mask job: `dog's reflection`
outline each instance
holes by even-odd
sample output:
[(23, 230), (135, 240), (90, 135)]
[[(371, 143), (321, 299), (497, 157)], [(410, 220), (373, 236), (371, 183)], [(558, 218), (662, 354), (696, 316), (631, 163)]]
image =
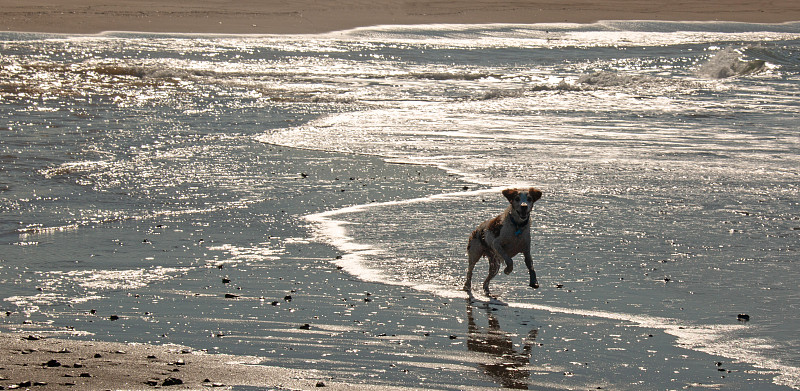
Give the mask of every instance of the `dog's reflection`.
[[(515, 348), (511, 335), (503, 331), (497, 318), (493, 315), (490, 307), (475, 307), (469, 302), (467, 306), (468, 324), (468, 337), (467, 346), (469, 351), (484, 353), (495, 359), (488, 363), (477, 365), (505, 388), (522, 389), (528, 389), (530, 371), (522, 368), (529, 366), (533, 344), (539, 329), (531, 329), (527, 337), (523, 339), (523, 344), (519, 352)], [(476, 324), (474, 311), (485, 310), (488, 321), (488, 327), (481, 327)]]

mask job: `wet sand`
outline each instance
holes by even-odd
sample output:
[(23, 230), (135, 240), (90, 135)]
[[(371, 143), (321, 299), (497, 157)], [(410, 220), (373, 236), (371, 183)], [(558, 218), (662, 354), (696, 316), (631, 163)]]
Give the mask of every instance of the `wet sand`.
[(248, 0), (234, 2), (221, 0), (198, 2), (179, 0), (155, 2), (140, 0), (112, 3), (99, 0), (72, 0), (68, 1), (36, 0), (26, 1), (0, 0), (0, 30), (13, 31), (92, 34), (107, 31), (255, 34), (296, 34), (330, 32), (364, 26), (391, 24), (482, 23), (589, 23), (601, 20), (729, 21), (762, 23), (776, 23), (800, 20), (800, 3), (792, 0), (779, 0), (767, 2), (745, 2), (730, 0), (710, 2), (683, 1), (612, 0), (600, 1), (578, 0), (567, 2), (530, 1), (522, 2), (480, 1), (470, 0), (420, 2), (416, 1), (397, 2), (385, 0), (370, 2), (343, 0), (321, 2), (306, 0), (289, 2), (273, 0), (264, 1)]
[[(470, 301), (457, 294), (441, 296), (404, 286), (361, 281), (345, 271), (341, 251), (313, 240), (290, 240), (282, 253), (261, 255), (270, 242), (249, 249), (225, 245), (232, 233), (219, 226), (219, 231), (206, 230), (198, 249), (212, 263), (184, 277), (152, 283), (143, 287), (106, 293), (104, 298), (48, 309), (48, 316), (29, 316), (17, 312), (7, 313), (0, 338), (0, 386), (7, 388), (58, 389), (191, 389), (226, 388), (238, 390), (285, 389), (412, 389), (483, 390), (502, 388), (571, 389), (612, 389), (638, 383), (637, 389), (657, 389), (661, 386), (760, 389), (786, 389), (771, 383), (774, 373), (685, 348), (661, 331), (601, 317), (516, 308)], [(285, 159), (289, 166), (304, 167), (306, 176), (295, 181), (304, 189), (318, 189), (332, 210), (350, 204), (409, 199), (428, 194), (462, 191), (471, 185), (431, 167), (387, 164), (376, 158), (281, 148), (270, 157)], [(189, 233), (162, 229), (157, 236), (150, 227), (158, 221), (138, 225), (137, 221), (106, 228), (110, 237), (148, 238), (147, 243), (138, 243), (146, 256), (172, 252)], [(270, 230), (252, 229), (238, 233), (240, 243), (265, 241), (264, 233), (303, 225), (304, 206), (290, 201), (272, 206), (286, 211), (285, 220), (277, 219)], [(572, 293), (549, 282), (528, 294), (560, 293), (569, 301)], [(80, 237), (67, 234), (49, 237), (65, 247)], [(508, 278), (525, 283), (526, 274), (515, 271)], [(216, 214), (209, 221), (222, 221)], [(228, 218), (238, 222), (235, 212)]]

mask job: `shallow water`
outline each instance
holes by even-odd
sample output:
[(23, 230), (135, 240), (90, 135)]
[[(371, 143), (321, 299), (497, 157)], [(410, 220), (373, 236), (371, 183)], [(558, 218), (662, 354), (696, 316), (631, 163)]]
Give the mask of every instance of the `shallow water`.
[[(21, 320), (64, 325), (75, 307), (141, 308), (141, 297), (152, 293), (155, 307), (184, 316), (187, 344), (206, 346), (215, 320), (247, 313), (245, 308), (217, 312), (218, 299), (179, 303), (204, 289), (205, 277), (233, 264), (272, 271), (288, 259), (306, 259), (316, 271), (329, 261), (315, 241), (336, 247), (342, 257), (335, 263), (363, 283), (426, 293), (461, 306), (466, 239), (472, 228), (505, 207), (499, 189), (514, 184), (535, 185), (545, 193), (534, 209), (534, 258), (542, 289), (531, 291), (519, 261), (515, 272), (491, 282), (507, 306), (501, 315), (464, 316), (464, 309), (431, 310), (479, 334), (497, 322), (515, 338), (517, 358), (525, 356), (525, 337), (567, 320), (573, 328), (558, 337), (563, 343), (575, 335), (594, 335), (603, 354), (625, 351), (617, 345), (662, 331), (673, 338), (668, 346), (618, 354), (609, 366), (584, 370), (525, 368), (527, 377), (472, 377), (465, 385), (517, 387), (532, 378), (555, 387), (570, 371), (571, 384), (590, 384), (609, 369), (619, 377), (596, 383), (634, 388), (642, 371), (620, 369), (647, 354), (674, 358), (688, 351), (686, 368), (705, 354), (767, 371), (753, 376), (756, 389), (779, 385), (800, 388), (800, 344), (795, 323), (800, 305), (797, 262), (800, 140), (797, 133), (800, 56), (799, 25), (608, 22), (590, 25), (376, 27), (317, 36), (177, 36), (116, 33), (96, 37), (0, 33), (0, 138), (0, 241), (0, 291), (8, 325)], [(175, 330), (156, 317), (142, 316), (143, 324), (128, 331), (102, 326), (82, 317), (77, 327), (105, 337), (158, 343)], [(252, 288), (274, 283), (275, 275), (244, 272)], [(229, 353), (257, 354), (251, 341), (225, 345)], [(666, 375), (648, 380), (652, 389), (671, 382)], [(589, 352), (573, 362), (601, 360)], [(235, 335), (253, 325), (229, 326)], [(329, 343), (332, 356), (345, 342)], [(309, 358), (294, 352), (299, 368)], [(749, 323), (736, 320), (739, 313), (750, 314)], [(365, 376), (351, 360), (353, 376)], [(387, 168), (382, 160), (408, 164)], [(145, 337), (136, 333), (144, 326), (152, 327)], [(454, 384), (443, 374), (436, 384)], [(213, 285), (214, 299), (224, 290)]]

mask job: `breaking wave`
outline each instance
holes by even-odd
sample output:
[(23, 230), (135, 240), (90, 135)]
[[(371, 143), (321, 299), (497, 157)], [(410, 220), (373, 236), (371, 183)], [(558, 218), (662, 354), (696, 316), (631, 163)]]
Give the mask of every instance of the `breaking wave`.
[(716, 79), (720, 79), (757, 74), (765, 71), (768, 67), (768, 63), (760, 59), (747, 59), (739, 50), (732, 48), (726, 48), (718, 52), (697, 68), (697, 74), (702, 77)]

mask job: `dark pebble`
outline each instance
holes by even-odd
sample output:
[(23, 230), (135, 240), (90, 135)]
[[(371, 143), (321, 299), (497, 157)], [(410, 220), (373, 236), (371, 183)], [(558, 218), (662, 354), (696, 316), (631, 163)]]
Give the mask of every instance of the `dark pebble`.
[(226, 284), (231, 282), (232, 281), (228, 278), (223, 278), (222, 281), (222, 283)]
[(62, 364), (58, 361), (54, 359), (52, 359), (42, 365), (49, 367), (60, 367), (61, 365)]
[(307, 323), (299, 327), (299, 329), (308, 330), (312, 329), (311, 328), (310, 324), (307, 324)]
[(284, 298), (284, 300), (288, 302), (292, 301), (292, 296), (290, 295), (286, 295)]
[(737, 318), (740, 322), (741, 321), (745, 322), (750, 320), (750, 316), (747, 314), (738, 314)]
[(31, 387), (33, 385), (31, 381), (25, 381), (17, 384), (20, 387)]
[(109, 318), (109, 320), (114, 321), (119, 319), (119, 316), (115, 315), (111, 315)]
[(163, 381), (162, 386), (170, 386), (183, 384), (183, 382), (181, 379), (177, 378), (168, 377)]
[(226, 293), (224, 296), (226, 298), (239, 298), (240, 296), (233, 294)]
[(29, 335), (23, 339), (26, 339), (24, 340), (35, 341), (43, 339), (43, 337), (36, 335)]
[(319, 381), (316, 383), (316, 387), (326, 387), (325, 383), (323, 381)]
[(453, 340), (458, 338), (458, 337), (454, 335), (450, 335), (449, 338), (449, 339)]
[(101, 358), (102, 356), (101, 354), (97, 353), (92, 357), (97, 358)]
[(78, 376), (80, 377), (85, 378), (91, 378), (92, 376), (88, 373), (82, 373)]

